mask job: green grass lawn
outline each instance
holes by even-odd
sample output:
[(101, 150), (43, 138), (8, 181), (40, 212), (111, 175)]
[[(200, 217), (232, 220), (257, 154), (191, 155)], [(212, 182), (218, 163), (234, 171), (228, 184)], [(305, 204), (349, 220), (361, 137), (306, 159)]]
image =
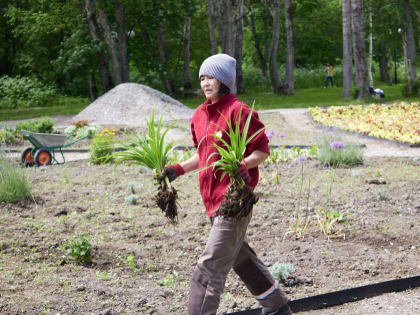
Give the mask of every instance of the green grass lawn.
[[(250, 92), (246, 94), (239, 94), (238, 98), (242, 101), (251, 106), (255, 101), (255, 108), (258, 110), (282, 108), (303, 108), (319, 106), (330, 106), (354, 104), (376, 103), (380, 101), (372, 99), (361, 102), (351, 98), (343, 100), (341, 97), (342, 93), (342, 87), (330, 87), (328, 88), (313, 88), (296, 90), (294, 96), (280, 96), (274, 95), (271, 91), (257, 92)], [(383, 89), (386, 96), (381, 102), (393, 102), (399, 100), (412, 101), (416, 101), (419, 99), (411, 98), (401, 98), (401, 85), (396, 85), (390, 86), (386, 84), (378, 84), (376, 87)], [(195, 108), (202, 103), (204, 99), (202, 98), (185, 99), (179, 98), (178, 100), (180, 101), (190, 108)]]
[(0, 109), (0, 121), (17, 120), (30, 119), (34, 118), (38, 118), (46, 116), (65, 115), (75, 115), (81, 111), (85, 108), (90, 104), (90, 100), (88, 98), (74, 97), (68, 97), (62, 96), (52, 101), (53, 106), (37, 107), (33, 107), (13, 109)]
[[(328, 106), (352, 104), (358, 104), (378, 102), (378, 100), (373, 99), (362, 102), (352, 99), (341, 100), (342, 91), (341, 87), (318, 88), (302, 89), (296, 90), (295, 96), (279, 96), (275, 95), (270, 91), (249, 91), (245, 94), (239, 94), (238, 98), (250, 106), (255, 102), (255, 108), (259, 110), (267, 109), (286, 108), (299, 108), (319, 106)], [(88, 98), (60, 97), (53, 102), (53, 106), (31, 108), (9, 109), (0, 109), (0, 121), (28, 119), (46, 116), (65, 115), (76, 115), (87, 106), (91, 103)], [(381, 87), (384, 91), (386, 96), (383, 102), (393, 102), (399, 100), (414, 101), (418, 101), (418, 98), (401, 98), (401, 85), (395, 85), (391, 86), (384, 84), (379, 84), (375, 87)], [(202, 97), (188, 98), (189, 99), (174, 97), (187, 106), (194, 109), (200, 105), (204, 100)]]

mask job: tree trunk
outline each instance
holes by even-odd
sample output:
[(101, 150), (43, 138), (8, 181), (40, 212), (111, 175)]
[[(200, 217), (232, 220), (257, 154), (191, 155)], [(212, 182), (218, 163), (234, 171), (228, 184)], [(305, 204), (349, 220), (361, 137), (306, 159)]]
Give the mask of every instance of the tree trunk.
[(353, 81), (352, 66), (352, 34), (351, 11), (351, 0), (342, 0), (342, 8), (343, 30), (343, 88), (342, 97), (343, 99), (348, 98), (352, 96), (352, 85)]
[(121, 68), (119, 59), (117, 51), (114, 40), (112, 36), (112, 33), (108, 19), (103, 10), (99, 7), (98, 3), (96, 3), (98, 11), (99, 18), (99, 22), (105, 34), (105, 39), (110, 51), (112, 63), (113, 77), (116, 85), (122, 83)]
[(389, 76), (390, 84), (392, 85), (394, 81), (393, 71), (392, 68), (393, 61), (392, 52), (390, 48), (389, 51), (389, 65), (390, 63), (389, 72)]
[(368, 67), (369, 86), (372, 87), (374, 86), (373, 81), (372, 69), (373, 53), (373, 21), (372, 4), (372, 0), (369, 0), (369, 48)]
[(221, 1), (223, 0), (213, 0), (213, 4), (214, 6), (217, 26), (219, 34), (219, 42), (223, 52), (224, 50), (225, 52), (225, 44), (226, 42), (225, 37), (225, 33), (224, 22), (222, 18), (221, 7)]
[(367, 66), (366, 62), (365, 41), (364, 21), (363, 16), (363, 0), (351, 0), (352, 12), (352, 24), (354, 47), (354, 56), (356, 72), (356, 84), (359, 90), (358, 99), (362, 100), (366, 97), (370, 97), (369, 91), (369, 87)]
[[(164, 27), (161, 18), (159, 18), (158, 32), (157, 36), (158, 38), (159, 54), (160, 62), (163, 68), (161, 71), (161, 78), (163, 86), (165, 90), (166, 94), (171, 95), (173, 91), (171, 83), (168, 77), (169, 69), (167, 69), (168, 65), (168, 53), (166, 45)], [(156, 15), (160, 17), (160, 4), (160, 0), (155, 0), (156, 11)]]
[(122, 82), (129, 82), (130, 78), (129, 71), (129, 64), (127, 50), (127, 46), (125, 26), (124, 8), (120, 1), (121, 0), (115, 0), (116, 12), (116, 16), (118, 24), (118, 39), (120, 58), (121, 62), (122, 78)]
[(294, 43), (293, 24), (292, 7), (291, 0), (285, 0), (286, 22), (287, 49), (286, 69), (285, 80), (285, 84), (284, 91), (286, 95), (294, 95)]
[(89, 91), (89, 95), (92, 102), (97, 99), (98, 95), (97, 87), (96, 86), (95, 79), (93, 74), (89, 74), (88, 79), (89, 87), (88, 85)]
[(215, 12), (213, 0), (206, 0), (208, 16), (209, 37), (210, 39), (210, 51), (211, 55), (217, 54), (217, 47), (216, 26), (216, 14)]
[(191, 5), (190, 1), (185, 1), (186, 11), (185, 19), (184, 23), (183, 44), (184, 55), (183, 58), (183, 82), (184, 92), (183, 90), (184, 95), (188, 95), (192, 94), (192, 87), (190, 75), (190, 45), (191, 23), (191, 14), (192, 16), (191, 10), (188, 9)]
[(261, 68), (262, 78), (263, 82), (267, 77), (267, 59), (265, 58), (265, 54), (263, 54), (261, 47), (261, 43), (257, 35), (257, 31), (256, 30), (254, 14), (252, 13), (252, 9), (249, 0), (247, 0), (246, 3), (250, 20), (249, 21), (251, 31), (253, 39), (253, 41), (257, 56), (260, 62)]
[(379, 54), (379, 61), (380, 75), (380, 79), (382, 82), (386, 82), (392, 84), (392, 83), (389, 79), (388, 72), (388, 68), (387, 57), (385, 49), (385, 43), (383, 38), (381, 38), (379, 42), (378, 50)]
[(413, 85), (417, 83), (418, 81), (416, 69), (416, 45), (412, 20), (412, 11), (409, 0), (404, 0), (404, 7), (406, 27), (407, 54), (407, 58), (409, 70), (408, 80), (409, 86), (409, 90), (411, 93)]
[(224, 46), (224, 53), (225, 53), (233, 57), (234, 57), (235, 53), (235, 43), (234, 38), (235, 38), (233, 25), (234, 27), (234, 11), (232, 3), (232, 0), (224, 0), (224, 36), (225, 43)]
[[(111, 76), (109, 70), (109, 63), (106, 56), (103, 52), (99, 51), (96, 54), (98, 60), (99, 70), (101, 74), (102, 89), (104, 93), (108, 91), (114, 87)], [(99, 34), (98, 29), (96, 18), (93, 13), (92, 4), (92, 0), (85, 0), (85, 6), (89, 28), (90, 33), (92, 38), (98, 45), (102, 40)]]
[(244, 85), (242, 69), (242, 55), (243, 37), (244, 19), (243, 0), (237, 0), (237, 8), (236, 29), (235, 48), (236, 70), (236, 81), (237, 93), (245, 93)]
[(271, 83), (272, 83), (273, 92), (279, 95), (282, 93), (283, 85), (277, 71), (277, 55), (278, 47), (280, 32), (280, 7), (279, 0), (273, 0), (273, 28), (271, 44), (270, 49), (270, 56), (269, 60), (270, 60), (269, 66)]

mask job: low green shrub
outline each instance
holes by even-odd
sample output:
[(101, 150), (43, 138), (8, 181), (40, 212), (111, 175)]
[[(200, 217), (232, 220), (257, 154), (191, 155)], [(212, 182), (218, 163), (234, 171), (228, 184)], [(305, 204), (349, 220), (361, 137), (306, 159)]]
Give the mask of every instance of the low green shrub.
[(271, 274), (272, 274), (274, 279), (278, 281), (283, 283), (287, 283), (289, 275), (294, 272), (294, 268), (292, 264), (288, 263), (284, 263), (276, 262), (270, 269)]
[(43, 117), (37, 120), (30, 120), (18, 122), (16, 126), (16, 131), (19, 132), (22, 130), (25, 130), (33, 132), (44, 133), (55, 133), (54, 126), (55, 122), (52, 118), (48, 117)]
[(323, 164), (329, 166), (334, 167), (353, 166), (363, 164), (364, 158), (363, 151), (361, 147), (357, 144), (353, 144), (345, 143), (341, 141), (333, 141), (327, 138), (321, 140), (318, 146), (317, 157)]
[(0, 202), (11, 202), (25, 199), (31, 197), (31, 186), (23, 169), (17, 164), (12, 161), (1, 155), (0, 156)]
[(416, 82), (412, 84), (411, 91), (409, 88), (409, 84), (407, 83), (403, 84), (401, 88), (401, 92), (403, 97), (418, 97), (420, 94), (420, 86), (419, 82)]
[(114, 149), (114, 143), (113, 136), (108, 133), (102, 133), (97, 135), (93, 138), (90, 146), (90, 150), (89, 161), (91, 164), (100, 165), (108, 163), (114, 161), (111, 157)]
[(34, 78), (22, 77), (16, 77), (2, 76), (0, 79), (0, 108), (11, 108), (26, 107), (45, 106), (49, 98), (50, 98), (56, 95), (55, 89), (51, 86), (45, 84)]
[(78, 239), (70, 241), (66, 244), (67, 249), (68, 248), (67, 252), (67, 256), (70, 256), (74, 258), (77, 263), (88, 264), (90, 264), (92, 261), (93, 252), (91, 243), (90, 242), (86, 233), (84, 233), (80, 235)]
[(10, 144), (15, 143), (21, 140), (22, 140), (22, 136), (19, 132), (18, 134), (14, 128), (8, 127), (7, 126), (3, 128), (0, 128), (0, 144), (3, 143)]

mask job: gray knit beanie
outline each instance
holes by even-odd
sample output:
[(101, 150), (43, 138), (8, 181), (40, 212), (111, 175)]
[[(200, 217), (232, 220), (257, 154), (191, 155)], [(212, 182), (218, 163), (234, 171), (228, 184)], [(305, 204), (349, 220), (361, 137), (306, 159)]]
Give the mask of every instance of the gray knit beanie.
[(230, 89), (231, 93), (236, 93), (236, 88), (235, 84), (236, 76), (236, 59), (226, 54), (216, 54), (205, 59), (200, 68), (199, 75), (199, 79), (203, 75), (208, 75), (213, 77), (225, 85)]

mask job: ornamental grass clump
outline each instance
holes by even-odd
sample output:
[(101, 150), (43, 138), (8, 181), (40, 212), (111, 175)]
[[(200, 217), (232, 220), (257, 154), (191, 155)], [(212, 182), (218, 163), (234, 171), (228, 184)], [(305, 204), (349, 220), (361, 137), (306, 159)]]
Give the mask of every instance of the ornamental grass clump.
[(90, 147), (89, 153), (89, 163), (97, 165), (102, 165), (113, 161), (112, 156), (114, 149), (114, 142), (113, 138), (114, 134), (110, 133), (102, 132), (93, 137)]
[(26, 199), (31, 197), (31, 186), (23, 169), (17, 164), (8, 159), (0, 154), (0, 202), (11, 202)]
[(247, 136), (253, 110), (253, 107), (248, 116), (242, 132), (240, 130), (240, 125), (242, 110), (240, 112), (237, 120), (235, 126), (224, 117), (228, 127), (228, 131), (224, 131), (229, 140), (225, 141), (221, 135), (213, 134), (212, 136), (223, 144), (220, 146), (215, 144), (217, 151), (209, 156), (208, 159), (209, 161), (214, 154), (219, 154), (220, 159), (209, 165), (217, 172), (221, 171), (221, 181), (226, 175), (230, 175), (230, 185), (225, 196), (225, 201), (219, 206), (218, 213), (224, 217), (246, 217), (251, 211), (258, 198), (253, 191), (245, 182), (241, 177), (234, 175), (239, 166), (243, 159), (247, 144), (265, 128), (261, 128), (248, 138)]
[(323, 138), (318, 146), (317, 157), (324, 165), (334, 167), (340, 167), (360, 165), (363, 164), (364, 158), (362, 149), (359, 145), (355, 144), (347, 144), (341, 141), (336, 140), (332, 141), (329, 139)]
[(178, 219), (177, 202), (177, 190), (172, 186), (167, 177), (162, 178), (162, 173), (165, 166), (169, 160), (169, 156), (173, 147), (173, 143), (165, 143), (165, 138), (173, 123), (171, 124), (162, 132), (162, 119), (161, 117), (155, 128), (154, 114), (152, 114), (151, 121), (146, 120), (148, 128), (148, 133), (144, 138), (138, 135), (131, 139), (126, 143), (122, 143), (122, 147), (125, 151), (115, 152), (112, 156), (115, 160), (116, 166), (126, 161), (129, 165), (136, 165), (148, 168), (153, 171), (155, 180), (160, 182), (158, 188), (157, 195), (153, 198), (159, 208), (163, 211), (165, 215), (172, 223), (176, 223)]

